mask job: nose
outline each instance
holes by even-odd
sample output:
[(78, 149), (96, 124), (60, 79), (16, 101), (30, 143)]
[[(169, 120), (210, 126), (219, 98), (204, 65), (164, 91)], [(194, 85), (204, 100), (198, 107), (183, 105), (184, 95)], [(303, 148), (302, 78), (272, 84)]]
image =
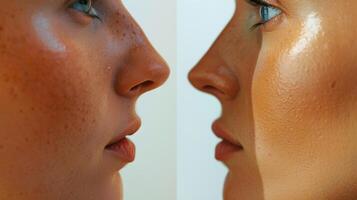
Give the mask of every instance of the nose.
[(144, 34), (140, 30), (140, 34), (137, 34), (137, 37), (141, 37), (140, 40), (140, 44), (135, 44), (128, 53), (125, 61), (119, 69), (116, 76), (116, 92), (120, 95), (126, 97), (137, 97), (146, 92), (154, 89), (162, 85), (167, 79), (169, 75), (170, 71), (166, 63), (160, 55), (159, 55), (146, 38)]
[(232, 70), (216, 50), (214, 45), (199, 62), (190, 72), (188, 76), (189, 80), (194, 87), (204, 92), (211, 94), (215, 96), (221, 100), (230, 100), (235, 98), (239, 90), (239, 86), (238, 79), (235, 75)]

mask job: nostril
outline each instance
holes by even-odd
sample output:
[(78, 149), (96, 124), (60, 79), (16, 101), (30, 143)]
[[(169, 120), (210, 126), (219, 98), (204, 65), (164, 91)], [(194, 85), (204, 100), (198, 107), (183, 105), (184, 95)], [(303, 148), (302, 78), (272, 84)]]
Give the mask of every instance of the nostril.
[(141, 83), (136, 85), (130, 89), (131, 94), (132, 93), (136, 93), (134, 92), (139, 91), (143, 90), (145, 91), (147, 90), (154, 85), (154, 81), (148, 80), (146, 81), (145, 81)]
[(202, 87), (201, 89), (202, 91), (218, 96), (216, 95), (220, 96), (224, 96), (225, 94), (225, 93), (213, 86), (210, 85), (206, 85)]

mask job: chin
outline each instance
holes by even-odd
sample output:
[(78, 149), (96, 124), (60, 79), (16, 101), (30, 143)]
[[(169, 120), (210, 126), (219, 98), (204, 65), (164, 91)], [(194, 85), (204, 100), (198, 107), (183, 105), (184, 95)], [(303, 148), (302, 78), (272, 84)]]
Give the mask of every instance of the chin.
[(122, 181), (121, 177), (119, 173), (118, 173), (114, 175), (113, 178), (110, 189), (109, 189), (110, 191), (106, 193), (106, 197), (102, 200), (123, 200), (123, 188)]
[(223, 200), (264, 200), (264, 194), (262, 186), (258, 176), (254, 176), (253, 173), (245, 172), (247, 173), (236, 173), (231, 171), (227, 174), (224, 186)]
[(123, 187), (121, 178), (119, 173), (116, 174), (109, 180), (104, 183), (100, 183), (96, 188), (96, 192), (97, 191), (95, 195), (91, 195), (91, 192), (89, 191), (86, 192), (86, 198), (80, 198), (80, 200), (90, 199), (97, 200), (123, 200)]

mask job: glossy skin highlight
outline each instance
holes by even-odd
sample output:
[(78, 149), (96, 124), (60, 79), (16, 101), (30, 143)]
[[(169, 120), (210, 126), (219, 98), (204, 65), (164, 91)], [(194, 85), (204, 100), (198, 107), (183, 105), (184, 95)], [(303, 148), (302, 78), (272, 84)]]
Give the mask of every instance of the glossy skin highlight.
[(119, 160), (105, 151), (106, 145), (120, 133), (136, 130), (140, 125), (140, 120), (135, 111), (135, 103), (140, 95), (161, 85), (168, 78), (169, 70), (165, 62), (153, 48), (141, 30), (126, 10), (120, 1), (112, 0), (96, 1), (93, 5), (97, 10), (101, 20), (95, 19), (75, 10), (69, 8), (70, 1), (60, 0), (34, 0), (30, 1), (15, 0), (2, 2), (0, 9), (0, 155), (0, 199), (15, 200), (90, 200), (114, 200), (122, 199), (122, 186), (118, 171), (126, 165), (127, 161)]
[(189, 79), (196, 88), (214, 95), (219, 99), (222, 105), (222, 114), (215, 124), (220, 127), (243, 146), (243, 151), (236, 152), (223, 162), (229, 169), (224, 188), (224, 200), (327, 200), (348, 200), (357, 198), (357, 76), (357, 43), (355, 39), (357, 32), (357, 2), (352, 0), (343, 1), (325, 0), (272, 0), (266, 1), (283, 10), (282, 15), (268, 23), (253, 29), (249, 29), (260, 20), (257, 8), (242, 0), (237, 2), (237, 9), (232, 19), (222, 33), (199, 63), (190, 72)]

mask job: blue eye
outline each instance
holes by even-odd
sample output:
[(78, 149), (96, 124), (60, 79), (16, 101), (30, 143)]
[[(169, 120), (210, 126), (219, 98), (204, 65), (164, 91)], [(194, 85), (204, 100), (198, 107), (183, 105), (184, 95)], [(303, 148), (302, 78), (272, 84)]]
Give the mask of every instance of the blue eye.
[(281, 14), (283, 12), (279, 9), (274, 7), (268, 6), (263, 5), (262, 7), (261, 5), (260, 11), (260, 15), (262, 19), (262, 23), (268, 22), (269, 21), (275, 17)]
[(97, 12), (92, 6), (92, 0), (76, 0), (75, 2), (70, 5), (70, 9), (71, 8), (78, 11), (83, 13), (91, 17), (96, 18), (100, 20), (99, 16), (98, 16)]

